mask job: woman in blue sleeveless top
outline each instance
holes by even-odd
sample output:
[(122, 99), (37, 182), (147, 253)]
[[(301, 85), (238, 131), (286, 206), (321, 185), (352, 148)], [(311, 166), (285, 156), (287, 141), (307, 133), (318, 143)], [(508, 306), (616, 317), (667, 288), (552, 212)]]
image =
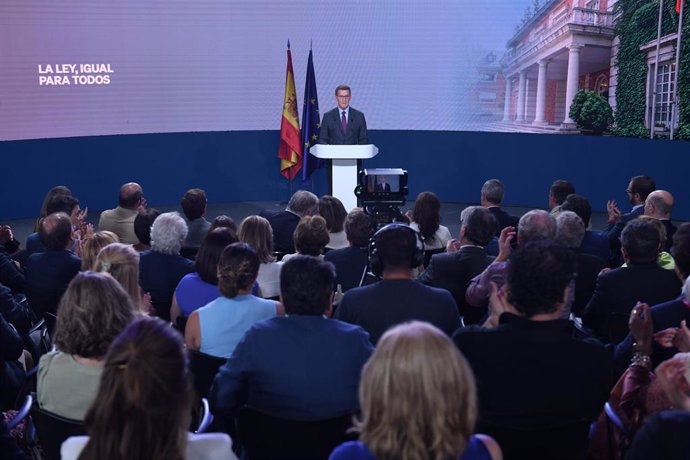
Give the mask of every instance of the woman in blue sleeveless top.
[(468, 364), (457, 348), (445, 334), (430, 324), (416, 321), (394, 327), (383, 335), (376, 349), (363, 369), (359, 392), (362, 415), (354, 427), (360, 434), (358, 442), (347, 442), (335, 448), (329, 460), (389, 460), (396, 459), (419, 460), (502, 460), (501, 448), (491, 437), (484, 435), (472, 435), (477, 414), (477, 401), (474, 377)]

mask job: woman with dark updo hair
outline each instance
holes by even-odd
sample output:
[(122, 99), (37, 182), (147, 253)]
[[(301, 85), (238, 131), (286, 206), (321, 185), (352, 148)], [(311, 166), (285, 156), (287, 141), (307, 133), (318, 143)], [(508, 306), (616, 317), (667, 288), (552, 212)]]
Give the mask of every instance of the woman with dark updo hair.
[(224, 248), (218, 266), (218, 286), (222, 296), (190, 314), (185, 330), (185, 337), (188, 348), (197, 350), (210, 355), (228, 358), (243, 335), (255, 322), (285, 314), (282, 305), (277, 302), (257, 297), (251, 294), (252, 288), (257, 278), (260, 264), (259, 257), (252, 247), (244, 243), (234, 243)]

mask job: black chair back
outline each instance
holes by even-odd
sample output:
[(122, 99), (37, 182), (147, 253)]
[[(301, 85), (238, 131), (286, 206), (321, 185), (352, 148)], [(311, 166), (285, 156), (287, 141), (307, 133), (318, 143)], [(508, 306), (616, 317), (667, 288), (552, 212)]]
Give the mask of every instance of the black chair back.
[(216, 375), (220, 367), (227, 362), (225, 358), (218, 357), (206, 354), (196, 350), (188, 349), (190, 370), (194, 378), (194, 387), (199, 398), (206, 398)]
[(35, 428), (38, 441), (44, 452), (44, 458), (47, 460), (60, 460), (60, 449), (63, 442), (69, 437), (74, 436), (87, 435), (82, 421), (73, 420), (63, 417), (40, 408), (35, 400), (31, 410), (31, 417)]
[(277, 416), (246, 406), (240, 409), (238, 421), (239, 439), (247, 459), (252, 460), (277, 459), (326, 460), (335, 447), (344, 442), (356, 439), (356, 435), (347, 432), (352, 425), (353, 414), (349, 413), (326, 419), (310, 419), (306, 420), (290, 419)]
[(25, 348), (31, 353), (34, 364), (38, 364), (40, 357), (52, 349), (52, 342), (45, 319), (41, 319), (38, 323), (35, 324), (23, 338)]

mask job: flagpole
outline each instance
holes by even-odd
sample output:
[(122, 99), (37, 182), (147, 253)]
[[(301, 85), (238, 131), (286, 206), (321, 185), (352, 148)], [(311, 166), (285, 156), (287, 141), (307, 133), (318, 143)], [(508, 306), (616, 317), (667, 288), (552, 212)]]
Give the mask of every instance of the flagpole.
[(660, 44), (662, 25), (662, 17), (664, 0), (660, 0), (659, 4), (658, 25), (656, 45), (656, 52), (652, 85), (652, 97), (650, 131), (650, 139), (654, 139), (654, 136), (656, 117), (657, 83), (660, 48)]
[(683, 10), (685, 1), (681, 0), (680, 3), (680, 9), (679, 14), (677, 40), (675, 60), (675, 70), (673, 87), (674, 91), (674, 95), (672, 107), (671, 121), (670, 136), (670, 140), (673, 140), (674, 136), (675, 124), (677, 117), (679, 114), (679, 105), (680, 101), (678, 87), (678, 80), (680, 59), (682, 31), (683, 23)]

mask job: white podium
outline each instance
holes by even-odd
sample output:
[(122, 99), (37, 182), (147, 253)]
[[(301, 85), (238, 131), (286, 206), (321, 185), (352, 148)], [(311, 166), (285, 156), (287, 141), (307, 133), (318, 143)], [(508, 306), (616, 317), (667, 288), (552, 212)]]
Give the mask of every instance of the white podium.
[(332, 159), (332, 184), (333, 196), (341, 200), (347, 212), (357, 207), (357, 200), (354, 191), (358, 183), (357, 159), (369, 159), (375, 157), (378, 153), (378, 149), (374, 144), (360, 145), (332, 145), (318, 144), (310, 148), (310, 152), (319, 159)]

